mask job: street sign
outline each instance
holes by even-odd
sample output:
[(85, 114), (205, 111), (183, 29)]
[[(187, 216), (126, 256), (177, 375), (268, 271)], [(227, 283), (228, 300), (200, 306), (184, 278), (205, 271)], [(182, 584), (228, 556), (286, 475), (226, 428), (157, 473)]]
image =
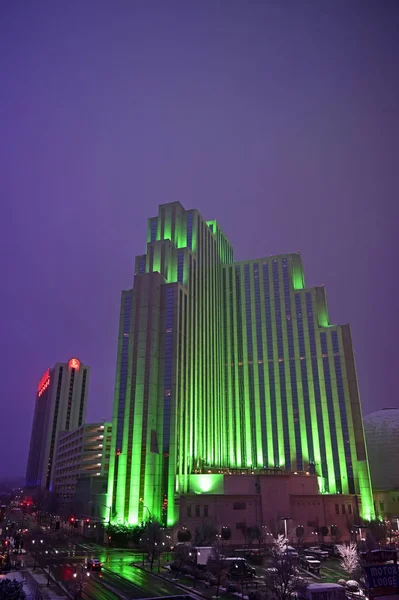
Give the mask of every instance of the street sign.
[(399, 580), (398, 565), (394, 564), (380, 564), (382, 565), (366, 566), (364, 567), (367, 578), (368, 584), (370, 589), (379, 588), (394, 588), (399, 586)]
[(384, 563), (392, 560), (396, 562), (398, 554), (396, 550), (383, 549), (378, 549), (380, 550), (376, 550), (365, 552), (361, 552), (360, 557), (363, 563), (368, 564)]

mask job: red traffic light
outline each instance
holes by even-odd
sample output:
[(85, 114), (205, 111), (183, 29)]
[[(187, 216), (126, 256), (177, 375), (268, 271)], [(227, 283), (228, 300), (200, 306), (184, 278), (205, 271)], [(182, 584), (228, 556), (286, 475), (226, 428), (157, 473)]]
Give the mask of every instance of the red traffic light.
[(90, 519), (88, 518), (86, 518), (86, 523), (90, 523)]
[(75, 518), (74, 517), (70, 517), (70, 521), (72, 524), (75, 520)]

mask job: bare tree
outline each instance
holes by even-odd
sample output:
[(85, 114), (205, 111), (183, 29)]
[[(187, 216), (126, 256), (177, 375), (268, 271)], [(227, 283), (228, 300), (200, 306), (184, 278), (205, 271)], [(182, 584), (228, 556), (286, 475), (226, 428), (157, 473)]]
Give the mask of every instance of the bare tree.
[(217, 530), (215, 526), (211, 523), (203, 523), (203, 525), (195, 530), (194, 539), (194, 546), (209, 546), (213, 544), (216, 539), (217, 535)]
[(289, 554), (281, 550), (282, 544), (275, 544), (273, 551), (273, 560), (265, 576), (265, 582), (266, 586), (264, 592), (265, 595), (268, 600), (289, 600), (296, 594), (304, 595), (307, 587), (307, 583), (305, 579), (299, 576), (295, 563), (295, 559)]
[(217, 543), (213, 548), (212, 553), (208, 560), (207, 567), (208, 569), (216, 579), (216, 597), (219, 598), (219, 589), (222, 581), (228, 577), (228, 570), (226, 566), (223, 554), (223, 548)]
[(278, 536), (273, 539), (273, 543), (272, 552), (274, 556), (278, 558), (286, 553), (286, 548), (288, 544), (288, 540), (284, 535), (280, 534)]
[(358, 573), (360, 569), (360, 563), (358, 554), (357, 549), (357, 545), (352, 542), (348, 545), (350, 546), (340, 545), (338, 546), (338, 550), (341, 556), (341, 567), (352, 577)]
[(369, 549), (376, 549), (385, 546), (387, 535), (387, 526), (386, 522), (381, 520), (375, 519), (365, 524), (366, 530), (366, 542)]
[(296, 566), (295, 560), (286, 550), (288, 540), (281, 534), (273, 539), (272, 556), (272, 561), (267, 570), (265, 577), (265, 588), (256, 593), (261, 600), (289, 600), (294, 596), (299, 594), (304, 595), (308, 584), (305, 579), (299, 576)]
[(140, 545), (145, 552), (147, 553), (151, 571), (152, 571), (155, 558), (156, 558), (160, 555), (162, 543), (162, 527), (159, 522), (154, 520), (155, 521), (148, 521), (145, 525), (142, 530), (140, 541)]
[(187, 543), (191, 541), (192, 535), (190, 530), (186, 528), (182, 528), (184, 529), (179, 530), (177, 534), (177, 536), (178, 542), (183, 543)]
[(181, 544), (181, 545), (176, 546), (174, 553), (174, 562), (173, 560), (174, 567), (177, 571), (181, 572), (187, 564), (194, 564), (191, 557), (192, 553), (190, 550), (189, 546)]
[(337, 525), (331, 525), (331, 527), (330, 532), (335, 544), (337, 544), (341, 541), (342, 537), (341, 533)]
[(260, 546), (263, 538), (262, 537), (262, 532), (261, 528), (257, 525), (248, 528), (247, 531), (248, 542), (250, 546), (252, 546), (252, 542), (257, 541), (260, 548)]
[(304, 526), (302, 525), (298, 525), (296, 528), (295, 532), (297, 539), (297, 544), (299, 547), (303, 545), (304, 533)]
[(237, 527), (241, 532), (244, 538), (244, 543), (247, 544), (248, 538), (248, 529), (245, 522), (238, 524)]

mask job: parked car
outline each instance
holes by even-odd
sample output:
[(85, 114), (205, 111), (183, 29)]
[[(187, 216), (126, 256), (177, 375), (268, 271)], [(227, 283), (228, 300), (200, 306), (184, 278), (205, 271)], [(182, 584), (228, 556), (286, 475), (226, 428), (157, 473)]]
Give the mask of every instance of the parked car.
[(321, 561), (316, 558), (312, 555), (303, 555), (305, 556), (301, 556), (300, 561), (302, 568), (314, 573), (319, 574), (320, 571)]
[(247, 559), (240, 557), (224, 557), (223, 560), (224, 566), (228, 569), (231, 576), (234, 577), (256, 577), (256, 569), (248, 563)]
[(87, 568), (90, 570), (101, 570), (103, 565), (102, 564), (99, 559), (93, 558), (91, 559), (89, 559), (87, 563)]
[(292, 558), (298, 558), (299, 555), (297, 551), (294, 547), (287, 545), (285, 548), (285, 553), (289, 555)]
[(347, 593), (347, 597), (352, 598), (365, 598), (365, 593), (362, 591), (358, 582), (354, 580), (348, 580), (345, 587)]
[(328, 558), (329, 554), (327, 550), (323, 550), (318, 546), (313, 546), (305, 550), (308, 555), (312, 555), (317, 557), (321, 559), (321, 560), (325, 560)]

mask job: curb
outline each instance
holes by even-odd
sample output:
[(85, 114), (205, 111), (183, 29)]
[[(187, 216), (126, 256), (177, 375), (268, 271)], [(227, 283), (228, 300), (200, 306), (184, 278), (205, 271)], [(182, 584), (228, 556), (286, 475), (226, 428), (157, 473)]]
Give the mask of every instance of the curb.
[[(55, 586), (62, 590), (62, 591), (68, 598), (73, 599), (73, 596), (61, 582), (56, 580), (50, 571), (50, 579)], [(48, 571), (41, 569), (44, 575), (48, 576)]]
[[(59, 588), (66, 596), (66, 597), (71, 599), (72, 600), (73, 600), (73, 597), (69, 591), (64, 587), (62, 583), (55, 580), (52, 575), (50, 575), (50, 579), (55, 586)], [(34, 577), (32, 572), (27, 569), (24, 571), (20, 571), (28, 575), (35, 588), (35, 589), (40, 591), (40, 586)], [(43, 570), (44, 569), (40, 569), (44, 575), (48, 576), (48, 572)], [(45, 585), (46, 589), (51, 589), (46, 587)]]

